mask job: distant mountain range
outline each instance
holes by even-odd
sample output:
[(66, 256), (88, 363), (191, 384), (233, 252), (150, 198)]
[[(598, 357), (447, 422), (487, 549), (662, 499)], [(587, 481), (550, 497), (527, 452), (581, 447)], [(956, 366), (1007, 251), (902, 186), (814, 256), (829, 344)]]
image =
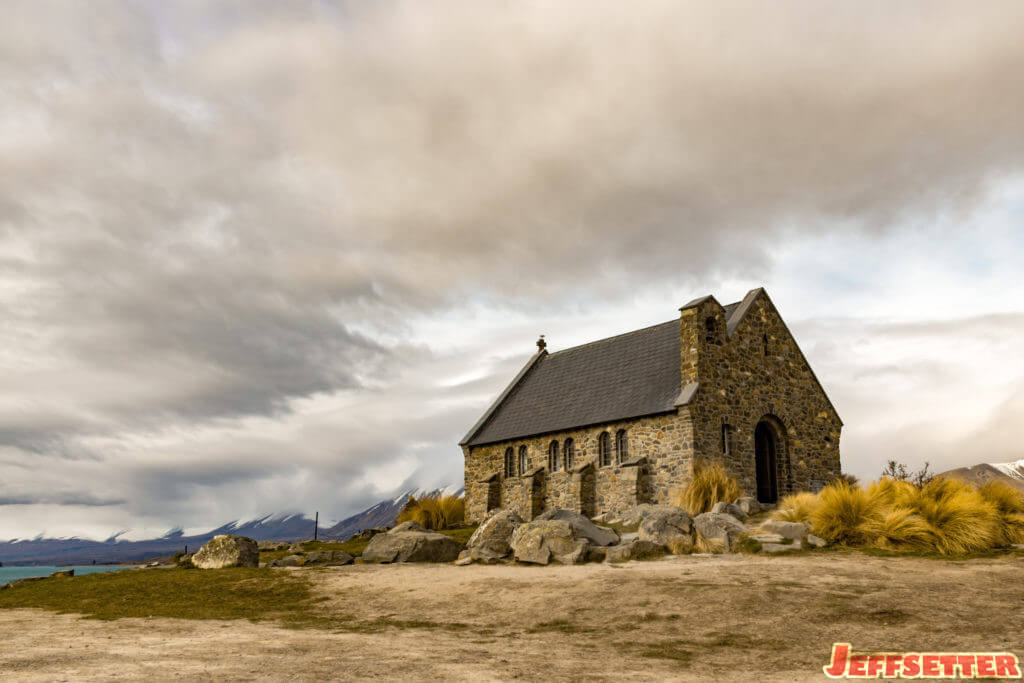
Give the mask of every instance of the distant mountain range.
[(1024, 460), (1019, 460), (1014, 462), (982, 464), (949, 470), (941, 474), (980, 485), (992, 480), (1002, 481), (1024, 492)]
[[(186, 536), (181, 529), (175, 529), (158, 538), (137, 541), (121, 540), (116, 536), (104, 541), (75, 538), (38, 538), (0, 542), (0, 563), (7, 565), (56, 565), (106, 563), (129, 563), (184, 550), (186, 545), (191, 553), (214, 536), (221, 534), (236, 534), (259, 540), (293, 541), (311, 539), (314, 531), (314, 520), (300, 514), (286, 514), (269, 515), (245, 522), (233, 521), (202, 534)], [(431, 491), (419, 489), (408, 490), (378, 503), (327, 528), (321, 527), (317, 536), (322, 539), (344, 540), (367, 528), (391, 525), (410, 497), (421, 497), (425, 495), (448, 494), (462, 495), (462, 488), (447, 487)]]

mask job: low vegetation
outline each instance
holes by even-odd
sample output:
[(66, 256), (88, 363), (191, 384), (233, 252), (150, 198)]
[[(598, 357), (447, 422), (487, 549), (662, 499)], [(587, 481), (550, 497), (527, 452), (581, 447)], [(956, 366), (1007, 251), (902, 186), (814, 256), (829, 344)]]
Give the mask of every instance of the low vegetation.
[(1024, 543), (1024, 494), (1001, 482), (991, 482), (979, 487), (951, 478), (922, 476), (898, 478), (885, 477), (866, 486), (857, 486), (835, 481), (817, 494), (801, 493), (784, 497), (775, 516), (778, 520), (807, 522), (815, 534), (838, 546), (866, 548), (953, 556), (987, 552), (1014, 544)]
[(465, 513), (465, 502), (463, 498), (450, 495), (423, 496), (418, 499), (410, 498), (396, 520), (396, 524), (408, 521), (415, 521), (426, 528), (439, 531), (456, 527), (464, 523)]
[(169, 569), (126, 570), (65, 578), (61, 577), (21, 584), (0, 592), (0, 608), (41, 608), (60, 613), (74, 613), (103, 620), (130, 617), (161, 617), (191, 619), (274, 619), (294, 621), (303, 619), (314, 605), (308, 580), (298, 573), (259, 569), (236, 568), (212, 571)]
[(716, 463), (707, 463), (701, 460), (696, 460), (693, 465), (691, 481), (674, 495), (673, 504), (684, 509), (692, 515), (696, 515), (710, 511), (715, 504), (722, 501), (732, 502), (743, 495), (736, 479), (729, 475), (723, 465)]

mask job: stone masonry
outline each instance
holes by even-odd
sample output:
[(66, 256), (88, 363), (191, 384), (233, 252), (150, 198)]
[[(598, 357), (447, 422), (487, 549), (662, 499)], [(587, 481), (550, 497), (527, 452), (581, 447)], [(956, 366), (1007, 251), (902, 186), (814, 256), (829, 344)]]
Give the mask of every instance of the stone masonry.
[[(549, 508), (564, 508), (591, 516), (602, 513), (618, 514), (642, 502), (666, 502), (689, 481), (695, 457), (723, 463), (748, 495), (764, 494), (778, 497), (797, 490), (815, 490), (840, 472), (839, 444), (842, 422), (768, 295), (761, 288), (725, 309), (712, 296), (697, 300), (680, 310), (678, 352), (679, 398), (660, 412), (530, 434), (529, 404), (516, 426), (523, 435), (482, 444), (473, 440), (506, 405), (523, 397), (515, 397), (516, 386), (531, 369), (527, 368), (464, 440), (467, 519), (480, 522), (491, 508), (505, 507), (529, 520)], [(599, 439), (607, 431), (611, 463), (602, 466), (598, 457)], [(573, 442), (573, 467), (565, 467), (563, 446), (568, 438)], [(554, 472), (548, 463), (552, 443), (557, 445), (558, 468)], [(615, 437), (621, 430), (625, 433), (626, 454), (619, 455)], [(513, 449), (513, 467), (506, 467), (506, 451)], [(542, 344), (531, 365), (547, 354)], [(520, 447), (526, 448), (525, 468), (519, 458)]]

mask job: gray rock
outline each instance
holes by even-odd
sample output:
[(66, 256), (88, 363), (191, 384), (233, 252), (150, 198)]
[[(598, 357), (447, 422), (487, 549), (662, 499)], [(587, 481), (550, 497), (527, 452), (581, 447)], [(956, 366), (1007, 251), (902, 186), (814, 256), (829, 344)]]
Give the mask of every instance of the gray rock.
[(692, 521), (690, 515), (681, 509), (673, 506), (658, 506), (647, 511), (639, 527), (638, 540), (672, 548), (673, 552), (688, 552), (693, 546), (692, 528)]
[(399, 524), (392, 528), (387, 533), (418, 532), (427, 532), (428, 530), (416, 521), (410, 520)]
[(470, 538), (466, 548), (475, 549), (481, 554), (487, 553), (498, 558), (505, 557), (511, 553), (510, 540), (515, 529), (523, 523), (522, 518), (514, 512), (506, 510), (499, 510), (487, 518), (476, 530)]
[(67, 570), (61, 570), (54, 572), (50, 574), (50, 578), (62, 577), (66, 578), (75, 576), (75, 569), (69, 569)]
[(752, 535), (751, 537), (761, 543), (783, 543), (786, 539), (779, 534), (773, 533), (760, 533)]
[(731, 503), (722, 501), (717, 503), (712, 507), (711, 512), (728, 514), (742, 521), (748, 514), (740, 507)]
[(462, 551), (459, 556), (454, 563), (457, 566), (466, 566), (472, 564), (474, 560), (467, 551)]
[(774, 520), (765, 521), (761, 526), (761, 531), (767, 533), (776, 533), (784, 537), (792, 540), (799, 541), (808, 535), (808, 530), (805, 524), (798, 522), (789, 522)]
[(579, 549), (583, 546), (590, 545), (583, 539), (577, 539), (572, 525), (566, 520), (536, 520), (519, 525), (513, 533), (510, 543), (515, 559), (521, 562), (546, 565), (552, 560), (570, 564), (579, 561), (578, 555), (581, 551), (585, 560), (586, 548)]
[(762, 552), (775, 553), (789, 551), (799, 550), (800, 546), (797, 544), (762, 543)]
[[(587, 562), (603, 562), (606, 558), (608, 547), (600, 546), (589, 546), (586, 559)], [(615, 547), (614, 545), (609, 547)]]
[(746, 532), (746, 527), (740, 521), (728, 514), (708, 512), (699, 515), (693, 519), (694, 528), (698, 537), (703, 543), (707, 550), (712, 550), (722, 552), (729, 552), (737, 536)]
[(602, 513), (591, 518), (591, 521), (598, 524), (604, 524), (608, 523), (608, 519), (609, 517), (608, 513)]
[(665, 504), (640, 504), (624, 513), (621, 517), (621, 524), (628, 527), (637, 526), (642, 523), (643, 519), (653, 514), (660, 513), (664, 514), (674, 511), (679, 511), (686, 512), (681, 508)]
[(753, 497), (748, 496), (739, 498), (732, 503), (747, 515), (755, 514), (761, 511), (761, 504)]
[(294, 554), (273, 560), (269, 563), (269, 566), (274, 567), (291, 567), (302, 566), (306, 564), (306, 557), (303, 555)]
[(827, 545), (827, 541), (824, 539), (819, 537), (812, 534), (808, 534), (805, 539), (812, 547), (819, 548), (823, 547)]
[(597, 526), (586, 517), (580, 514), (567, 510), (554, 509), (546, 511), (537, 517), (534, 521), (562, 520), (570, 523), (577, 537), (587, 539), (591, 544), (601, 546), (609, 546), (619, 542), (619, 536), (613, 529)]
[(257, 567), (259, 562), (259, 554), (257, 544), (253, 539), (236, 535), (216, 535), (192, 556), (192, 564), (199, 569), (217, 569), (231, 567)]
[(320, 551), (312, 552), (307, 554), (305, 564), (311, 564), (329, 566), (340, 566), (352, 563), (354, 559), (352, 555), (342, 550), (335, 550), (331, 551)]
[(453, 562), (465, 547), (450, 537), (442, 534), (427, 532), (406, 531), (374, 535), (362, 555), (364, 563), (429, 562)]
[(610, 547), (606, 549), (605, 563), (619, 563), (634, 560), (654, 559), (665, 555), (669, 552), (666, 546), (649, 541), (638, 540)]

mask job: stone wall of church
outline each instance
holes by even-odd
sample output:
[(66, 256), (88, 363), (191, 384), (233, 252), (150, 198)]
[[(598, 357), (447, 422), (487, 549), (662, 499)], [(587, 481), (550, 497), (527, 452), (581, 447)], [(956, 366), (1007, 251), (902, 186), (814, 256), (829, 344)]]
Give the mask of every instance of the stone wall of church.
[[(672, 413), (613, 422), (596, 426), (471, 447), (464, 446), (468, 521), (478, 522), (487, 516), (489, 484), (484, 481), (496, 476), (500, 486), (501, 507), (513, 509), (528, 520), (530, 511), (554, 508), (617, 514), (641, 502), (666, 502), (689, 472), (693, 433), (688, 413)], [(527, 477), (517, 471), (505, 477), (504, 466), (505, 450), (510, 447), (516, 455), (524, 444), (527, 448)], [(601, 467), (598, 461), (598, 439), (605, 430), (609, 433), (612, 449), (612, 465)], [(627, 440), (626, 464), (622, 465), (614, 446), (616, 432), (625, 429)], [(574, 471), (567, 471), (563, 459), (563, 445), (570, 437), (574, 443)], [(559, 471), (552, 472), (547, 464), (551, 441), (558, 442)], [(532, 500), (523, 481), (538, 481), (529, 489), (534, 492)], [(529, 474), (535, 468), (544, 468), (538, 474)], [(593, 465), (592, 471), (583, 467), (587, 462)], [(638, 464), (629, 463), (638, 458), (644, 459)]]
[[(779, 497), (793, 490), (816, 490), (840, 472), (839, 442), (842, 425), (840, 420), (782, 319), (768, 297), (762, 292), (756, 297), (731, 337), (727, 337), (722, 307), (712, 300), (682, 313), (683, 365), (687, 367), (686, 353), (696, 351), (700, 388), (689, 408), (695, 431), (695, 453), (705, 459), (724, 462), (748, 494), (756, 496), (755, 449), (755, 428), (763, 420), (769, 424), (777, 444), (776, 475)], [(709, 343), (707, 319), (716, 318), (716, 335)]]

